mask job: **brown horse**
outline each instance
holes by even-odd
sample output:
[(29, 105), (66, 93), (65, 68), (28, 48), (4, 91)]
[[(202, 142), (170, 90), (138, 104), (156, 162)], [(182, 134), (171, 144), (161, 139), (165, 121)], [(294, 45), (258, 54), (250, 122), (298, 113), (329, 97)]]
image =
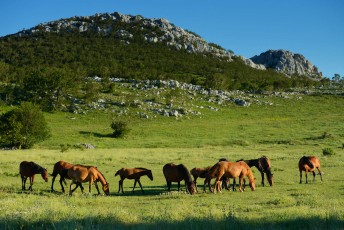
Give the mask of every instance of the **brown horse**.
[(180, 189), (180, 181), (184, 180), (188, 192), (192, 195), (196, 192), (196, 189), (190, 173), (186, 167), (182, 164), (176, 165), (172, 163), (170, 163), (163, 166), (163, 173), (165, 177), (167, 183), (168, 191), (170, 191), (172, 182), (177, 182), (178, 184), (178, 192)]
[[(71, 196), (78, 186), (76, 186), (73, 190), (71, 189), (73, 184), (83, 183), (85, 182), (89, 182), (89, 191), (91, 194), (91, 187), (93, 183), (94, 183), (99, 195), (100, 193), (97, 182), (99, 182), (102, 184), (102, 188), (105, 194), (108, 195), (110, 194), (109, 189), (109, 185), (105, 179), (105, 178), (101, 172), (95, 167), (91, 166), (85, 166), (75, 165), (68, 169), (68, 176), (72, 181), (70, 185), (70, 191), (69, 193)], [(83, 193), (83, 188), (82, 191)]]
[(153, 180), (153, 178), (152, 171), (148, 169), (144, 168), (122, 168), (116, 172), (115, 177), (118, 175), (120, 176), (118, 193), (119, 193), (122, 188), (122, 193), (124, 193), (123, 190), (123, 183), (124, 179), (133, 179), (135, 180), (134, 184), (133, 193), (136, 186), (136, 183), (138, 183), (141, 189), (142, 193), (144, 193), (140, 180), (141, 176), (147, 175), (150, 179), (152, 182)]
[(315, 169), (317, 169), (321, 179), (322, 182), (323, 178), (322, 180), (322, 174), (323, 174), (320, 169), (320, 161), (317, 157), (313, 156), (303, 156), (299, 161), (299, 165), (298, 163), (300, 174), (300, 185), (302, 182), (302, 171), (305, 171), (306, 183), (308, 183), (308, 175), (307, 177), (308, 172), (312, 172), (313, 174), (313, 182), (315, 182), (315, 178), (316, 174), (315, 173)]
[[(60, 175), (60, 180), (59, 180), (62, 190), (63, 194), (65, 191), (63, 184), (63, 182), (66, 186), (66, 182), (65, 179), (70, 179), (68, 175), (68, 169), (72, 167), (74, 165), (64, 161), (59, 161), (55, 163), (53, 171), (54, 172), (50, 175), (54, 177), (52, 179), (51, 192), (53, 192), (55, 191), (53, 187), (55, 179), (58, 176), (56, 175)], [(78, 183), (77, 186), (80, 186), (82, 191), (84, 189), (81, 183)]]
[[(198, 191), (197, 188), (197, 179), (200, 178), (206, 178), (207, 174), (211, 167), (209, 166), (210, 167), (200, 168), (194, 168), (190, 170), (190, 172), (194, 179), (193, 181), (195, 185), (196, 191)], [(207, 182), (205, 179), (204, 183), (204, 187), (205, 189), (206, 183)]]
[(34, 180), (35, 173), (36, 174), (41, 174), (42, 178), (46, 181), (44, 182), (48, 182), (48, 171), (39, 165), (33, 162), (24, 161), (20, 163), (20, 165), (19, 169), (20, 173), (22, 182), (22, 190), (26, 190), (25, 186), (27, 178), (29, 177), (30, 179), (30, 187), (27, 189), (32, 191), (32, 187)]
[(264, 172), (271, 187), (272, 185), (273, 187), (273, 175), (271, 171), (271, 164), (270, 159), (265, 156), (261, 156), (263, 157), (257, 159), (245, 160), (241, 159), (236, 162), (243, 161), (251, 167), (255, 166), (259, 171), (261, 174), (262, 179), (261, 183), (263, 187), (265, 186), (264, 179)]
[(240, 181), (239, 180), (240, 189), (241, 193), (243, 191), (242, 187), (242, 183), (244, 179), (245, 176), (247, 176), (249, 180), (249, 184), (253, 192), (255, 189), (255, 180), (252, 172), (250, 168), (244, 161), (235, 162), (222, 161), (217, 163), (210, 169), (207, 178), (209, 182), (209, 190), (212, 191), (210, 182), (212, 178), (216, 178), (214, 188), (214, 192), (219, 191), (221, 192), (221, 184), (222, 182), (220, 177), (225, 176), (229, 178), (235, 178), (239, 177)]

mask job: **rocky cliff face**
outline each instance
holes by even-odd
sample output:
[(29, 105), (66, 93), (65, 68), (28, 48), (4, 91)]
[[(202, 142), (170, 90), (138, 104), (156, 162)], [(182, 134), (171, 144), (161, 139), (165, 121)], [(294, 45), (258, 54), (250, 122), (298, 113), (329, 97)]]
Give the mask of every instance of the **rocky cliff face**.
[(289, 51), (283, 50), (269, 50), (261, 54), (253, 57), (251, 59), (254, 63), (263, 65), (267, 68), (271, 68), (279, 72), (281, 72), (290, 76), (294, 74), (299, 75), (307, 76), (314, 79), (318, 79), (322, 77), (322, 73), (317, 70), (319, 69), (306, 59), (303, 55), (299, 54), (295, 54)]

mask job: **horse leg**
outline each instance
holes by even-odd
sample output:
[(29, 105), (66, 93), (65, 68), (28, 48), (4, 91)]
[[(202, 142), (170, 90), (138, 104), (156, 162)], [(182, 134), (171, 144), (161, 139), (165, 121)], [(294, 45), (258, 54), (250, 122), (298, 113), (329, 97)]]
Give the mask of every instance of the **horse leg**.
[(142, 193), (144, 193), (141, 182), (140, 181), (139, 179), (138, 181), (139, 185), (141, 189)]
[(236, 180), (237, 179), (233, 178), (232, 190), (233, 192), (236, 191)]
[[(94, 184), (97, 190), (98, 194), (99, 196), (100, 194), (99, 188), (97, 182), (97, 181), (95, 181)], [(90, 192), (91, 194), (91, 191)]]
[(263, 187), (265, 186), (264, 181), (264, 172), (261, 171), (260, 174), (261, 172), (262, 182), (261, 183)]
[(123, 187), (123, 181), (125, 180), (121, 180), (120, 182), (120, 186), (122, 193), (123, 194), (124, 194)]
[(313, 180), (314, 184), (316, 180), (316, 177), (315, 179), (316, 175), (315, 171), (311, 172), (313, 173)]
[(53, 187), (56, 176), (53, 176), (52, 180), (51, 191), (51, 192), (55, 192), (54, 191)]
[(318, 174), (320, 175), (321, 181), (323, 181), (322, 177), (322, 173), (319, 167), (317, 168), (318, 170)]
[(196, 182), (198, 177), (196, 177), (198, 176), (194, 177), (194, 182), (196, 190), (196, 192), (198, 192), (197, 185), (197, 183)]
[(134, 190), (136, 186), (137, 180), (135, 178), (134, 186), (132, 191), (134, 194)]
[(306, 170), (305, 172), (306, 184), (308, 183), (308, 171)]
[(240, 175), (239, 180), (239, 191), (242, 192), (243, 192), (242, 183), (243, 185), (244, 176), (242, 175)]
[(25, 190), (26, 176), (25, 178), (22, 174), (21, 176), (22, 184), (22, 190)]
[(178, 183), (178, 193), (180, 189), (180, 180)]
[(170, 192), (171, 186), (171, 181), (167, 181), (168, 192), (169, 190)]
[[(63, 184), (63, 182), (65, 182), (63, 177), (61, 176), (60, 175), (60, 180), (59, 180), (63, 194), (65, 192)], [(53, 180), (55, 179), (54, 177)]]
[(302, 170), (300, 170), (300, 184), (302, 184)]
[(69, 190), (69, 194), (71, 197), (74, 190), (72, 190), (72, 186), (74, 183), (74, 181), (72, 180), (70, 185), (69, 188), (70, 186)]
[(34, 180), (34, 174), (33, 176), (28, 178), (30, 178), (30, 186), (28, 190), (32, 191), (32, 187)]

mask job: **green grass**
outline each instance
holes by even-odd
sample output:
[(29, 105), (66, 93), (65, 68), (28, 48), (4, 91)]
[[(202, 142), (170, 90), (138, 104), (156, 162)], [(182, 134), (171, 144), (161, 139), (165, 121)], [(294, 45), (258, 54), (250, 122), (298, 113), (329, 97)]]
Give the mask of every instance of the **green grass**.
[[(299, 184), (299, 173), (297, 167), (297, 163), (302, 154), (296, 146), (287, 147), (276, 146), (270, 149), (259, 147), (215, 147), (193, 148), (156, 148), (152, 149), (142, 148), (119, 149), (75, 150), (64, 153), (53, 150), (1, 151), (0, 192), (1, 201), (0, 228), (4, 229), (31, 228), (69, 228), (85, 229), (124, 228), (189, 228), (193, 229), (224, 228), (246, 229), (255, 228), (299, 228), (314, 229), (314, 221), (318, 229), (339, 229), (344, 227), (344, 201), (342, 197), (344, 193), (344, 174), (343, 169), (344, 163), (341, 159), (344, 152), (340, 150), (338, 155), (329, 157), (320, 157), (322, 169), (325, 173), (323, 183), (317, 175), (317, 183)], [(260, 187), (260, 176), (257, 169), (253, 169), (257, 182), (257, 189), (254, 193), (248, 189), (243, 193), (225, 191), (221, 194), (199, 193), (193, 196), (188, 195), (183, 192), (178, 193), (174, 184), (172, 193), (167, 193), (162, 172), (163, 165), (168, 162), (183, 163), (190, 169), (194, 167), (201, 167), (214, 164), (218, 158), (225, 156), (233, 160), (241, 158), (253, 158), (262, 155), (268, 155), (272, 161), (275, 183), (273, 187)], [(71, 197), (61, 193), (50, 193), (51, 178), (47, 184), (37, 175), (33, 188), (34, 192), (21, 192), (20, 187), (20, 179), (18, 173), (18, 167), (21, 160), (32, 160), (48, 168), (50, 174), (54, 163), (61, 159), (75, 163), (84, 163), (96, 165), (104, 174), (110, 185), (111, 197), (94, 196), (87, 193), (82, 195), (79, 189)], [(141, 179), (146, 194), (138, 190), (133, 195), (132, 191), (133, 181), (124, 180), (124, 195), (117, 193), (119, 177), (114, 178), (114, 174), (120, 167), (149, 167), (153, 171), (154, 181), (150, 181), (146, 176)], [(55, 189), (60, 192), (60, 185), (55, 181)], [(199, 180), (199, 192), (203, 182)], [(94, 186), (91, 194), (96, 193)]]
[[(344, 127), (344, 104), (343, 97), (333, 96), (303, 96), (303, 100), (293, 100), (274, 97), (266, 99), (275, 102), (273, 106), (253, 106), (246, 108), (234, 106), (220, 107), (220, 111), (214, 112), (206, 109), (202, 110), (203, 118), (180, 119), (159, 117), (152, 120), (133, 118), (130, 122), (131, 131), (126, 138), (118, 139), (107, 137), (112, 131), (110, 127), (112, 114), (104, 112), (91, 112), (86, 115), (77, 115), (62, 113), (45, 114), (52, 131), (52, 138), (37, 145), (31, 150), (0, 151), (0, 229), (127, 229), (174, 229), (178, 228), (199, 229), (344, 229), (344, 163), (343, 159)], [(225, 191), (221, 194), (201, 193), (191, 196), (183, 192), (177, 193), (175, 184), (172, 192), (167, 194), (162, 169), (163, 165), (170, 162), (185, 164), (188, 169), (213, 165), (221, 156), (231, 160), (256, 158), (265, 155), (271, 159), (275, 182), (274, 187), (261, 187), (258, 169), (252, 169), (257, 181), (257, 190), (253, 192), (248, 190), (242, 193)], [(47, 168), (50, 174), (56, 161), (63, 160), (70, 162), (97, 166), (110, 184), (111, 197), (82, 194), (79, 189), (70, 197), (59, 192), (50, 194), (51, 178), (47, 184), (38, 174), (33, 185), (34, 192), (22, 192), (18, 168), (22, 160), (31, 160)], [(124, 180), (124, 195), (117, 193), (119, 177), (114, 177), (115, 172), (122, 167), (144, 167), (153, 170), (154, 182), (145, 177), (141, 179), (146, 194), (138, 190), (132, 194), (133, 181)], [(322, 183), (318, 175), (316, 183), (299, 184), (298, 160), (304, 155), (315, 155), (319, 157), (324, 173)], [(60, 144), (91, 143), (98, 147), (93, 150), (83, 150), (70, 149), (64, 152), (60, 152)], [(332, 148), (337, 155), (323, 156), (322, 152), (323, 148)], [(60, 192), (60, 186), (57, 178), (54, 189)], [(200, 192), (204, 180), (198, 180)], [(97, 192), (92, 186), (92, 195)]]

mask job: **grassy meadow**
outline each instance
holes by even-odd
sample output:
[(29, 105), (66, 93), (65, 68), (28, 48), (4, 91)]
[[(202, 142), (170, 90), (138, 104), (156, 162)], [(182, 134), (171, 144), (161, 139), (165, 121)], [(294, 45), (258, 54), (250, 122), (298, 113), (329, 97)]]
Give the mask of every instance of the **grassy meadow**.
[[(86, 115), (78, 115), (63, 113), (50, 113), (45, 115), (52, 132), (52, 137), (29, 150), (0, 151), (0, 229), (166, 229), (186, 228), (195, 229), (344, 229), (344, 163), (343, 159), (344, 127), (344, 98), (340, 96), (303, 96), (301, 100), (274, 97), (269, 99), (275, 105), (242, 107), (232, 105), (219, 107), (219, 112), (202, 109), (202, 118), (171, 118), (159, 117), (153, 120), (135, 119), (130, 120), (130, 132), (124, 139), (109, 138), (111, 114), (103, 112), (91, 112)], [(243, 193), (224, 191), (220, 194), (202, 193), (203, 179), (198, 179), (199, 193), (193, 196), (177, 191), (175, 183), (171, 193), (166, 193), (166, 183), (162, 173), (163, 165), (170, 162), (185, 164), (188, 169), (213, 165), (219, 158), (224, 157), (234, 161), (241, 158), (248, 159), (258, 158), (264, 154), (271, 159), (275, 182), (273, 187), (260, 185), (261, 178), (257, 169), (251, 168), (256, 178), (257, 189), (253, 192), (248, 189)], [(92, 187), (92, 195), (87, 192), (82, 194), (78, 188), (71, 197), (60, 192), (50, 193), (51, 176), (48, 183), (44, 182), (40, 175), (36, 175), (32, 192), (22, 192), (19, 171), (19, 163), (24, 160), (34, 161), (47, 169), (50, 174), (56, 161), (63, 160), (70, 162), (97, 166), (110, 184), (111, 196), (94, 196), (96, 189)], [(152, 170), (154, 178), (152, 182), (146, 177), (142, 177), (141, 181), (145, 191), (143, 195), (139, 189), (132, 193), (133, 181), (124, 180), (124, 195), (117, 193), (119, 177), (114, 177), (115, 172), (122, 167), (144, 167)], [(324, 174), (322, 183), (317, 175), (315, 184), (309, 174), (310, 184), (299, 184), (298, 160), (304, 155), (314, 155), (319, 157)], [(98, 148), (86, 150), (72, 149), (61, 152), (60, 145), (73, 145), (78, 143), (91, 143)], [(336, 155), (323, 156), (322, 152), (323, 148), (332, 148)], [(54, 185), (55, 190), (60, 191), (59, 176)], [(88, 185), (83, 184), (87, 191)]]

